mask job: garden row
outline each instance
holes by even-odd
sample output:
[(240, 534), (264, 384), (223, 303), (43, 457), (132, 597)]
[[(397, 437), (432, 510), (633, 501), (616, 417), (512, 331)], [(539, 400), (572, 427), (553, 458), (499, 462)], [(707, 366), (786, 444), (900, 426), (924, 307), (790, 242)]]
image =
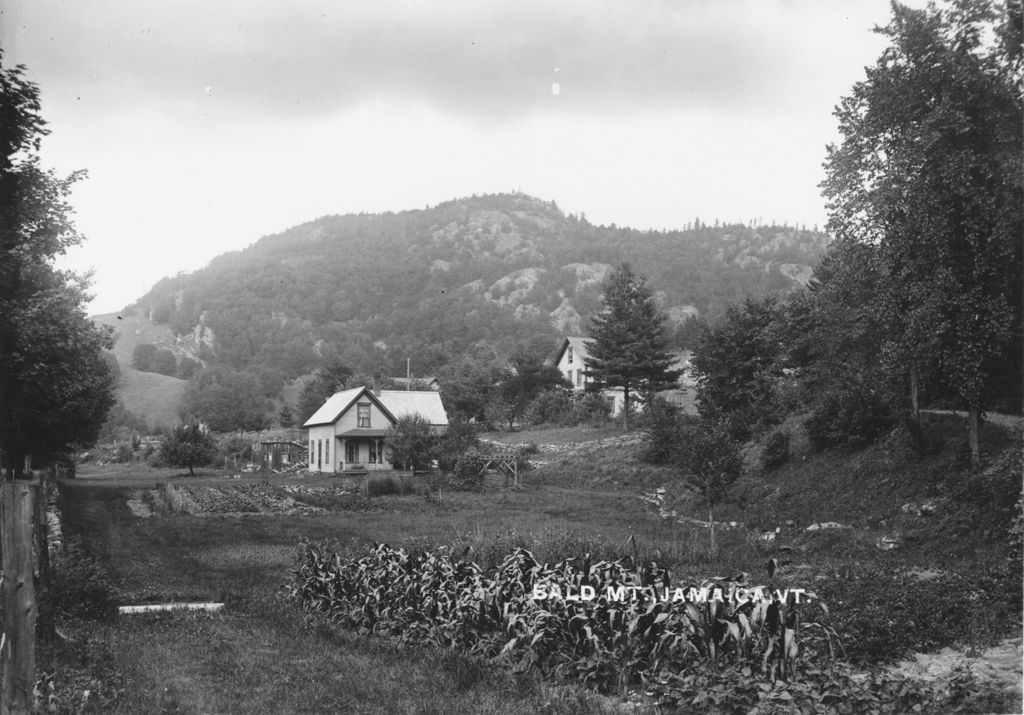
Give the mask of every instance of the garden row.
[(763, 713), (806, 706), (810, 712), (859, 712), (898, 711), (953, 702), (975, 692), (969, 673), (943, 691), (923, 683), (902, 681), (884, 673), (858, 674), (835, 657), (842, 651), (837, 635), (827, 624), (829, 610), (813, 595), (773, 586), (756, 587), (739, 578), (672, 584), (668, 572), (653, 563), (637, 568), (627, 560), (591, 562), (590, 557), (540, 565), (526, 549), (516, 549), (491, 573), (442, 551), (411, 554), (381, 544), (360, 558), (350, 558), (325, 543), (303, 542), (288, 595), (308, 613), (321, 614), (338, 625), (362, 633), (386, 636), (407, 644), (439, 644), (505, 662), (522, 671), (533, 669), (548, 677), (579, 682), (606, 692), (624, 692), (640, 684), (663, 704), (742, 713), (757, 705)]

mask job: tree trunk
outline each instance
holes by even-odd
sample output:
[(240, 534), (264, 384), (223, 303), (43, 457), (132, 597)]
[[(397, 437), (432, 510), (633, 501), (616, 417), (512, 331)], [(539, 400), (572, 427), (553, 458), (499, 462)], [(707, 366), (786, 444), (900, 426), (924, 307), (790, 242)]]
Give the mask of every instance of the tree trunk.
[(629, 431), (629, 390), (628, 386), (624, 386), (624, 398), (622, 410), (623, 424), (623, 431)]
[(2, 675), (2, 696), (0, 700), (0, 715), (31, 712), (33, 703), (36, 607), (34, 581), (32, 518), (34, 513), (33, 485), (26, 480), (5, 481), (0, 488), (0, 546), (3, 575), (2, 587), (3, 623), (3, 645), (0, 655)]
[(714, 525), (713, 512), (713, 506), (709, 504), (709, 520), (710, 542), (710, 552), (713, 556), (717, 551), (716, 546)]
[(971, 405), (968, 414), (969, 440), (971, 467), (975, 470), (981, 466), (979, 444), (980, 410), (977, 405)]

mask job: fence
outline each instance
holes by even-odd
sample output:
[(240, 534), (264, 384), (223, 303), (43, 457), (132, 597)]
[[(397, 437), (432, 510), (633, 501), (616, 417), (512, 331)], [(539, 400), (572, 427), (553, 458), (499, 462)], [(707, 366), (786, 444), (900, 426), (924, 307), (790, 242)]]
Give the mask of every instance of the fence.
[(71, 476), (66, 468), (55, 465), (46, 470), (18, 469), (18, 479), (13, 478), (15, 470), (5, 469), (0, 486), (0, 607), (2, 611), (3, 629), (0, 635), (0, 714), (33, 712), (33, 694), (36, 638), (37, 630), (46, 633), (53, 631), (54, 625), (50, 599), (50, 557), (62, 548), (58, 520), (49, 518), (48, 507), (55, 499), (56, 480), (60, 476)]

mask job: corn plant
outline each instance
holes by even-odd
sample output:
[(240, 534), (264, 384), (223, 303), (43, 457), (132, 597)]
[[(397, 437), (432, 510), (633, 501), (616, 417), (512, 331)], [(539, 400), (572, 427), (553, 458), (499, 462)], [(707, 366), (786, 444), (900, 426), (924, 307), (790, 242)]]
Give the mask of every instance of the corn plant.
[(834, 656), (835, 633), (819, 620), (803, 620), (808, 609), (827, 615), (827, 609), (812, 595), (772, 594), (773, 564), (768, 586), (746, 587), (745, 592), (769, 596), (746, 600), (729, 597), (745, 587), (745, 577), (673, 584), (668, 571), (653, 563), (638, 565), (629, 560), (593, 561), (589, 555), (552, 564), (540, 564), (527, 549), (517, 548), (489, 574), (477, 565), (442, 552), (412, 554), (380, 544), (362, 558), (345, 558), (324, 544), (302, 543), (289, 591), (292, 598), (307, 611), (324, 613), (345, 627), (365, 633), (384, 635), (409, 643), (435, 643), (506, 661), (519, 670), (532, 670), (606, 690), (623, 691), (636, 682), (701, 664), (753, 667), (770, 680), (794, 678), (801, 655), (798, 634), (802, 626), (814, 631), (806, 652), (815, 660)]

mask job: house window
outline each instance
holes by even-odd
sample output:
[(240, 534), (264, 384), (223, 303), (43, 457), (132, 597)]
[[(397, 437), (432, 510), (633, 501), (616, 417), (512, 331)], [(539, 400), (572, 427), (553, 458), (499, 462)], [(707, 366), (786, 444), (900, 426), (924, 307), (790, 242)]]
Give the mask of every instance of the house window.
[(314, 458), (314, 449), (313, 442), (311, 439), (309, 442), (309, 460), (310, 466), (313, 462)]
[(568, 346), (568, 363), (572, 365), (574, 357), (573, 354), (573, 350), (572, 346)]
[(346, 444), (346, 461), (350, 463), (354, 463), (358, 462), (358, 443), (354, 440), (349, 440)]
[(583, 386), (583, 370), (581, 369), (576, 371), (576, 386)]
[(357, 404), (357, 427), (362, 428), (368, 428), (371, 426), (370, 421), (370, 404)]
[(369, 460), (368, 460), (370, 464), (377, 464), (380, 460), (380, 450), (379, 441), (371, 441), (369, 448)]
[(317, 464), (319, 468), (322, 460), (322, 440), (317, 440)]

